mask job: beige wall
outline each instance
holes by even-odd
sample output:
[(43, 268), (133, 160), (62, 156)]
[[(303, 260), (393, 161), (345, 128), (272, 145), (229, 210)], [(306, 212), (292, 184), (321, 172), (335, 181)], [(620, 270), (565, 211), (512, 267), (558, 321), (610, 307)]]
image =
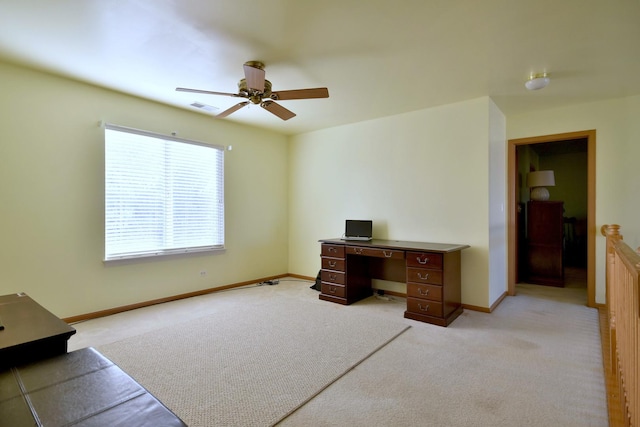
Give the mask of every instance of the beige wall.
[(589, 231), (591, 237), (596, 239), (596, 303), (605, 303), (604, 268), (604, 240), (599, 231), (602, 224), (621, 223), (625, 241), (633, 248), (640, 246), (640, 225), (637, 214), (640, 209), (640, 187), (637, 183), (638, 160), (640, 156), (640, 125), (637, 119), (640, 115), (640, 96), (632, 97), (572, 106), (519, 116), (509, 116), (507, 120), (507, 138), (512, 139), (596, 129), (596, 228)]
[[(0, 294), (22, 291), (45, 303), (57, 316), (66, 317), (148, 300), (285, 273), (315, 276), (319, 267), (319, 239), (341, 235), (345, 218), (371, 218), (374, 222), (374, 235), (381, 238), (470, 244), (471, 248), (463, 251), (463, 303), (488, 308), (505, 289), (504, 242), (504, 169), (502, 140), (592, 129), (597, 129), (596, 230), (590, 230), (597, 243), (597, 302), (604, 302), (603, 238), (596, 232), (603, 223), (622, 223), (625, 240), (633, 247), (640, 246), (640, 223), (636, 220), (640, 204), (640, 188), (637, 184), (637, 160), (640, 156), (640, 97), (619, 99), (505, 118), (488, 97), (290, 137), (268, 131), (242, 126), (46, 74), (0, 63), (0, 165)], [(177, 132), (181, 137), (235, 147), (225, 155), (227, 252), (219, 255), (201, 255), (103, 265), (103, 143), (99, 120), (161, 133)], [(382, 288), (398, 289), (399, 284), (379, 283)]]
[[(373, 219), (375, 238), (469, 244), (471, 248), (462, 251), (462, 298), (464, 303), (484, 307), (489, 307), (489, 177), (490, 133), (496, 136), (504, 154), (504, 122), (494, 131), (489, 125), (493, 117), (502, 117), (488, 97), (309, 133), (292, 138), (290, 153), (290, 272), (315, 277), (320, 266), (318, 238), (340, 237), (344, 230), (344, 219)], [(404, 292), (400, 285), (381, 283), (380, 287)], [(498, 266), (497, 278), (504, 277), (504, 260)], [(498, 183), (504, 199), (504, 179)], [(500, 164), (504, 172), (504, 155)], [(505, 289), (504, 282), (496, 285)]]
[[(68, 317), (143, 301), (285, 273), (288, 269), (288, 190), (287, 186), (288, 150), (287, 138), (280, 134), (223, 121), (50, 75), (0, 63), (0, 250), (0, 294), (22, 291), (41, 301), (58, 316)], [(234, 147), (225, 153), (226, 197), (226, 252), (218, 255), (205, 254), (106, 265), (102, 262), (104, 241), (103, 131), (98, 125), (99, 120), (165, 134), (176, 131), (180, 137)]]
[(568, 153), (564, 154), (540, 156), (539, 160), (540, 170), (553, 170), (555, 178), (555, 186), (549, 187), (550, 200), (563, 201), (564, 213), (564, 217), (575, 217), (584, 220), (587, 216), (587, 152), (580, 152), (578, 153)]
[(640, 222), (638, 213), (640, 212), (640, 187), (639, 182), (640, 148), (640, 96), (636, 96), (619, 101), (625, 105), (621, 108), (625, 111), (625, 120), (627, 131), (627, 136), (622, 140), (620, 166), (622, 174), (620, 178), (620, 183), (621, 191), (619, 192), (621, 199), (622, 211), (620, 214), (620, 223), (623, 227), (624, 238), (631, 247), (635, 249), (640, 247)]
[(517, 146), (519, 161), (518, 168), (520, 189), (518, 201), (522, 203), (528, 202), (530, 189), (527, 185), (527, 177), (531, 164), (538, 170), (554, 170), (555, 185), (547, 188), (550, 195), (550, 200), (564, 201), (564, 217), (587, 218), (587, 168), (587, 151), (558, 154), (545, 154), (540, 156), (528, 145)]

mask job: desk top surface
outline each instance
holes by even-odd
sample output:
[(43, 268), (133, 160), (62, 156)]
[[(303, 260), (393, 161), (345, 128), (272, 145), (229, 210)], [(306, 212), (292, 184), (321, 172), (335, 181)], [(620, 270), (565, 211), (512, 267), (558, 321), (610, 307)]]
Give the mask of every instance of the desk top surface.
[(339, 244), (349, 246), (367, 247), (376, 248), (384, 248), (400, 250), (408, 250), (425, 251), (445, 253), (460, 251), (469, 247), (469, 245), (459, 244), (438, 243), (428, 242), (418, 242), (393, 240), (373, 239), (369, 241), (362, 241), (344, 240), (339, 238), (337, 239), (323, 239), (318, 241), (322, 243)]
[(0, 350), (35, 341), (60, 336), (65, 336), (69, 337), (74, 334), (76, 330), (44, 308), (24, 293), (0, 296), (0, 319), (5, 329), (0, 331)]

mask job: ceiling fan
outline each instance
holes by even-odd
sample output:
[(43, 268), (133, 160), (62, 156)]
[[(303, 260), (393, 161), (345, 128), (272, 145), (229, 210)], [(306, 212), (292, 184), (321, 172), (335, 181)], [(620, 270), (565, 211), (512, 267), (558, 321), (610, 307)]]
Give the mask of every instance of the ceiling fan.
[(265, 79), (264, 63), (257, 61), (249, 61), (244, 64), (244, 70), (245, 78), (241, 79), (238, 84), (238, 94), (177, 87), (176, 91), (188, 92), (246, 98), (248, 101), (243, 101), (231, 107), (217, 115), (218, 118), (223, 118), (244, 107), (251, 103), (260, 105), (260, 106), (283, 120), (287, 120), (297, 115), (274, 101), (298, 99), (325, 98), (329, 97), (328, 88), (316, 88), (292, 90), (288, 90), (272, 92), (272, 86), (271, 82)]

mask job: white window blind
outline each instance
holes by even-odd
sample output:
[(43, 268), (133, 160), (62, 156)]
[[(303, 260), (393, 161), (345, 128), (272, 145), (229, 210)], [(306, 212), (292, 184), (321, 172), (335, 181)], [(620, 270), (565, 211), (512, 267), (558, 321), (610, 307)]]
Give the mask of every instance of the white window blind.
[(107, 124), (105, 128), (105, 260), (110, 260), (220, 249), (224, 249), (224, 148), (128, 128)]

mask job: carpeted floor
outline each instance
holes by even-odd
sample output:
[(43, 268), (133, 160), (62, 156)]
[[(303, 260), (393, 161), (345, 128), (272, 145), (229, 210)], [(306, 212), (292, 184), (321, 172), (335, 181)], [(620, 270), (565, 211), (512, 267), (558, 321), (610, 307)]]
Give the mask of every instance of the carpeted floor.
[[(303, 404), (370, 355), (410, 327), (400, 320), (390, 321), (362, 313), (351, 313), (334, 307), (288, 297), (268, 298), (262, 290), (257, 290), (241, 305), (227, 305), (206, 316), (167, 326), (96, 348), (133, 377), (192, 427), (227, 426), (257, 426), (272, 425)], [(246, 292), (238, 298), (250, 296)], [(263, 293), (263, 299), (254, 298)]]
[[(304, 369), (320, 370), (323, 364), (332, 365), (332, 356), (313, 354), (333, 342), (333, 334), (324, 334), (327, 344), (319, 344), (318, 326), (299, 321), (309, 309), (315, 311), (336, 330), (359, 326), (360, 335), (370, 335), (378, 326), (372, 321), (412, 327), (365, 360), (278, 424), (284, 426), (410, 426), (604, 426), (608, 425), (597, 310), (585, 307), (585, 290), (578, 288), (554, 288), (531, 285), (517, 285), (518, 296), (506, 298), (492, 314), (466, 311), (446, 329), (402, 318), (406, 303), (401, 298), (381, 299), (374, 297), (346, 307), (318, 300), (316, 292), (306, 283), (282, 280), (279, 285), (245, 288), (147, 308), (74, 325), (79, 332), (71, 338), (70, 347), (96, 346), (109, 356), (109, 344), (163, 328), (177, 317), (186, 322), (214, 315), (222, 329), (215, 332), (229, 348), (224, 351), (252, 351), (252, 339), (266, 350), (257, 360), (278, 359), (292, 378), (305, 377)], [(298, 323), (308, 332), (287, 337), (297, 347), (317, 349), (306, 353), (310, 363), (300, 372), (290, 352), (270, 351), (269, 336), (280, 328), (264, 326)], [(247, 425), (240, 416), (224, 419), (224, 424), (215, 423), (220, 414), (201, 402), (200, 386), (194, 387), (192, 397), (211, 422), (207, 425)], [(252, 304), (274, 307), (275, 321), (252, 317)], [(233, 332), (237, 324), (262, 326), (253, 328), (257, 338), (237, 340)], [(173, 341), (156, 338), (154, 345), (139, 351), (141, 360), (153, 358), (153, 349), (171, 345)], [(205, 370), (213, 379), (240, 374), (219, 366)], [(268, 416), (268, 409), (259, 409), (260, 425), (269, 425), (275, 417)], [(167, 373), (154, 373), (150, 370), (148, 375), (157, 377), (161, 384), (173, 384)], [(288, 391), (265, 386), (261, 391), (263, 397)], [(182, 417), (181, 409), (173, 407), (169, 395), (160, 398)], [(302, 308), (289, 310), (273, 303), (280, 301)], [(237, 314), (224, 316), (229, 309), (239, 309), (248, 320)], [(243, 390), (221, 390), (217, 394), (231, 396)], [(344, 344), (347, 353), (359, 346), (353, 343)], [(214, 353), (223, 351), (214, 346), (201, 351)], [(139, 382), (148, 387), (151, 380), (146, 377)], [(250, 368), (259, 374), (262, 364)], [(292, 395), (301, 394), (295, 387), (290, 390)], [(247, 406), (243, 411), (254, 412), (256, 408)], [(179, 378), (178, 367), (170, 369)], [(199, 340), (193, 335), (186, 342)]]

